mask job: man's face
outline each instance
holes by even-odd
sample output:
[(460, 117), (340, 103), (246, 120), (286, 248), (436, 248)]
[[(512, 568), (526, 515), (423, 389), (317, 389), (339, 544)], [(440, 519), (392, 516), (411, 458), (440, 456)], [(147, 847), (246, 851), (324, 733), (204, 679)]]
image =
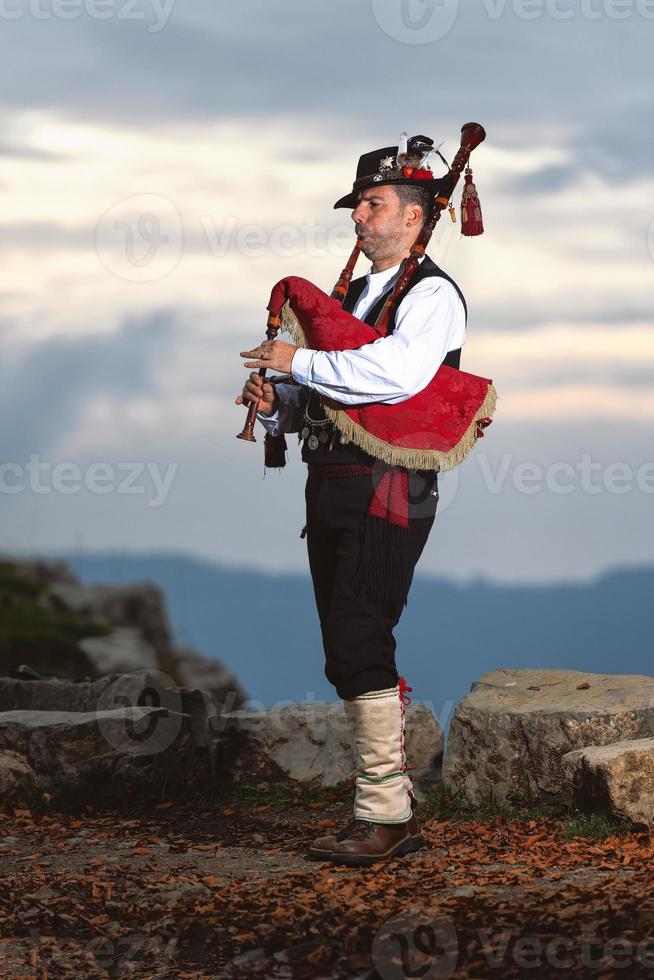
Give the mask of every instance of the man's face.
[(388, 255), (394, 255), (405, 246), (408, 231), (406, 223), (405, 208), (401, 207), (399, 198), (390, 184), (377, 187), (367, 188), (360, 192), (358, 202), (352, 214), (357, 234), (363, 241), (362, 250), (366, 257), (373, 261), (381, 259)]

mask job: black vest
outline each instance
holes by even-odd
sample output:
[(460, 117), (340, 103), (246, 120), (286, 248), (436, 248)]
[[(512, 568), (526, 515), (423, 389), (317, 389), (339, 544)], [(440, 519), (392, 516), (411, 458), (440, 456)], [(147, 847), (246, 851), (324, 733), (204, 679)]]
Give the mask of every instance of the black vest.
[[(328, 442), (320, 442), (317, 448), (311, 450), (308, 445), (308, 439), (304, 439), (301, 453), (303, 461), (314, 463), (361, 463), (374, 466), (376, 459), (350, 442), (343, 444), (330, 421), (321, 431), (325, 431), (329, 437)], [(454, 286), (462, 302), (467, 322), (467, 306), (463, 295), (457, 284), (426, 255), (413, 276), (409, 290), (422, 279), (433, 276), (444, 278)], [(351, 312), (362, 293), (368, 280), (364, 276), (351, 281), (342, 309)], [(321, 404), (319, 394), (312, 390), (307, 405), (307, 412), (312, 420), (325, 420), (326, 416)], [(382, 309), (390, 289), (378, 299), (362, 320), (370, 325), (374, 324)], [(448, 352), (442, 363), (458, 369), (460, 365), (461, 347)], [(392, 334), (394, 327), (394, 317), (392, 317), (387, 334)], [(307, 424), (303, 420), (300, 425), (300, 433)], [(333, 448), (329, 450), (330, 442), (333, 442)]]

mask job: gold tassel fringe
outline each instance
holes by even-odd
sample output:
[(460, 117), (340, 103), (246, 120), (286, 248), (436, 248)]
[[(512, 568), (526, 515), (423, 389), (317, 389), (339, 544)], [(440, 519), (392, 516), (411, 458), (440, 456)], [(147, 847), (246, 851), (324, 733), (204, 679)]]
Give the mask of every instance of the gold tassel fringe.
[(288, 333), (295, 344), (300, 347), (304, 348), (308, 347), (306, 337), (299, 321), (292, 309), (289, 301), (287, 300), (281, 310), (281, 323), (280, 330)]
[[(406, 468), (444, 471), (451, 470), (465, 459), (477, 441), (477, 420), (493, 416), (499, 396), (493, 384), (490, 384), (484, 400), (467, 429), (457, 444), (449, 451), (412, 449), (393, 445), (373, 435), (348, 416), (344, 410), (331, 408), (323, 402), (323, 407), (327, 416), (344, 436), (364, 451), (392, 466), (401, 466)], [(298, 320), (287, 301), (282, 310), (282, 322), (281, 329), (290, 334), (295, 344), (301, 347), (307, 347), (306, 337)]]

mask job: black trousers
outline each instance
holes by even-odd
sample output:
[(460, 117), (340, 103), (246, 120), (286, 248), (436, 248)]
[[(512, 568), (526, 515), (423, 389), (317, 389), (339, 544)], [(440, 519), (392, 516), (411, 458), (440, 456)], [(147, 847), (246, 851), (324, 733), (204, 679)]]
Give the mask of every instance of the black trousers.
[(362, 527), (373, 492), (372, 476), (321, 478), (310, 473), (305, 488), (306, 510), (306, 535), (308, 555), (325, 654), (325, 673), (341, 699), (350, 699), (367, 692), (390, 688), (398, 683), (395, 657), (396, 641), (392, 633), (400, 618), (413, 577), (413, 572), (424, 547), (435, 518), (438, 500), (436, 474), (409, 473), (409, 543), (410, 573), (405, 596), (394, 602), (362, 597), (354, 593), (351, 585), (359, 560)]

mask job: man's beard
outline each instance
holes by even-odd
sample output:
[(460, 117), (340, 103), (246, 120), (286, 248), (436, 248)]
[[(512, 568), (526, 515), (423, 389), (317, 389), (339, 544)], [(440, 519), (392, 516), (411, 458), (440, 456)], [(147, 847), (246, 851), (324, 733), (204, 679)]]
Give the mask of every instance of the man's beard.
[(388, 255), (394, 254), (402, 247), (402, 240), (399, 233), (392, 230), (388, 230), (380, 233), (379, 232), (368, 236), (363, 231), (363, 245), (361, 250), (366, 257), (372, 260), (376, 259), (381, 259)]

